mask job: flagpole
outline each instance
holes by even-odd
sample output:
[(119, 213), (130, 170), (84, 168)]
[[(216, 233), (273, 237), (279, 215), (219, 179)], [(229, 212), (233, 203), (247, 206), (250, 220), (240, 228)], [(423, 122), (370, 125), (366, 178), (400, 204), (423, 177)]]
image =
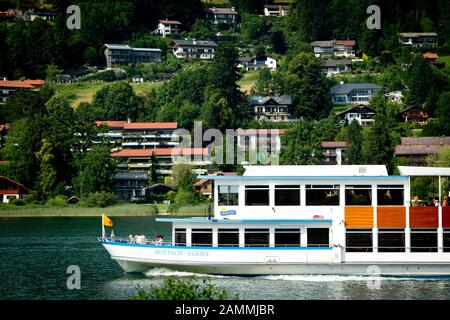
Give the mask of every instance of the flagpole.
[(101, 218), (102, 222), (101, 220), (102, 224), (102, 239), (104, 242), (105, 238), (106, 234), (105, 235), (104, 220), (104, 215), (102, 211), (102, 220)]

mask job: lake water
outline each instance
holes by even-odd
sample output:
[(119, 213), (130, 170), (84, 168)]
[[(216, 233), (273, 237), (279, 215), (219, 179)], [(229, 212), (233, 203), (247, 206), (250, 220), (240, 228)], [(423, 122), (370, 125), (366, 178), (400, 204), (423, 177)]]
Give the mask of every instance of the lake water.
[[(165, 277), (175, 275), (183, 277), (192, 276), (192, 274), (173, 272), (161, 269), (149, 271), (145, 274), (128, 275), (123, 272), (115, 261), (111, 260), (108, 254), (96, 240), (101, 231), (101, 218), (0, 218), (0, 299), (126, 299), (135, 293), (138, 286), (145, 288), (153, 284), (161, 284)], [(218, 287), (227, 289), (230, 296), (239, 295), (241, 299), (404, 299), (450, 299), (450, 278), (427, 279), (379, 278), (379, 287), (367, 278), (354, 276), (273, 276), (249, 278), (208, 276)], [(156, 223), (152, 217), (113, 217), (115, 236), (126, 236), (130, 234), (144, 234), (154, 236), (158, 233), (164, 234), (166, 239), (170, 241), (170, 224)], [(67, 290), (66, 282), (69, 275), (66, 271), (69, 265), (78, 265), (81, 270), (81, 290)], [(201, 278), (206, 275), (194, 275)]]

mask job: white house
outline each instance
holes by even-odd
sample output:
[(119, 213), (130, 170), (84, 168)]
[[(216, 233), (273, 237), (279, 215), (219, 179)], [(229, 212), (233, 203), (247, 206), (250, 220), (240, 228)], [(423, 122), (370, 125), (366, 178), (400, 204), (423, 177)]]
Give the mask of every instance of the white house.
[(275, 16), (282, 17), (287, 15), (289, 7), (289, 4), (279, 3), (280, 4), (264, 5), (264, 15), (267, 16)]
[(162, 35), (164, 38), (166, 35), (179, 33), (180, 31), (181, 22), (174, 20), (159, 20), (159, 22), (157, 30), (157, 34)]
[(345, 83), (341, 82), (341, 83), (334, 86), (330, 89), (330, 91), (332, 98), (332, 102), (335, 104), (344, 104), (353, 103), (364, 104), (368, 104), (372, 96), (382, 88), (380, 86), (372, 83)]
[(260, 56), (250, 57), (244, 57), (240, 58), (240, 61), (238, 65), (239, 68), (245, 68), (247, 71), (256, 70), (263, 68), (268, 68), (272, 70), (273, 71), (277, 69), (277, 59), (266, 55), (258, 55)]
[(355, 57), (355, 40), (328, 40), (324, 41), (315, 41), (310, 44), (313, 48), (314, 55), (317, 57), (331, 56), (346, 57)]
[(367, 106), (363, 105), (357, 105), (337, 114), (339, 117), (345, 120), (349, 123), (353, 121), (357, 121), (360, 126), (369, 126), (373, 124), (375, 120), (374, 119), (374, 115), (375, 115), (373, 110)]

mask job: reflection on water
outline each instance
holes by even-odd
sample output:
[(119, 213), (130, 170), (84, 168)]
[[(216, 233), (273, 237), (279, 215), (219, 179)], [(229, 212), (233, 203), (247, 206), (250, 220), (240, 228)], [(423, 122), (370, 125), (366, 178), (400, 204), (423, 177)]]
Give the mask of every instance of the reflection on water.
[[(112, 260), (96, 239), (100, 234), (100, 218), (28, 218), (26, 219), (0, 219), (0, 297), (4, 299), (125, 299), (135, 294), (138, 287), (148, 288), (152, 285), (160, 285), (167, 276), (208, 278), (218, 287), (227, 289), (230, 298), (239, 293), (240, 299), (260, 299), (264, 300), (283, 299), (450, 299), (450, 278), (412, 278), (345, 276), (291, 275), (252, 277), (246, 278), (223, 276), (212, 276), (172, 271), (164, 269), (154, 269), (142, 274), (129, 275), (123, 272), (116, 262)], [(152, 217), (122, 217), (113, 219), (115, 236), (127, 236), (131, 234), (144, 234), (151, 238), (160, 233), (170, 240), (170, 224), (156, 223)], [(81, 269), (81, 290), (68, 290), (66, 286), (67, 275), (66, 270), (69, 265), (78, 265)], [(379, 280), (379, 288), (368, 285)]]

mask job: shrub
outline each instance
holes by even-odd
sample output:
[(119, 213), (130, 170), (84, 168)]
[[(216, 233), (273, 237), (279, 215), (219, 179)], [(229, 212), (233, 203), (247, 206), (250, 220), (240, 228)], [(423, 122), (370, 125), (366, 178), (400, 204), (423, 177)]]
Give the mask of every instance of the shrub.
[(110, 206), (116, 204), (118, 201), (115, 195), (113, 193), (103, 192), (105, 191), (101, 192), (97, 192), (89, 194), (89, 196), (81, 201), (80, 200), (80, 204), (81, 206), (90, 207), (102, 207), (102, 208)]
[(17, 199), (12, 199), (9, 201), (9, 205), (10, 204), (18, 206), (23, 206), (27, 203), (23, 200), (25, 199), (19, 199), (15, 198)]
[(46, 203), (47, 206), (49, 206), (64, 207), (68, 205), (67, 201), (67, 197), (62, 195), (58, 195), (53, 198), (50, 198)]
[(174, 201), (175, 199), (175, 203), (179, 206), (183, 206), (191, 204), (193, 204), (196, 202), (195, 195), (193, 192), (183, 190), (179, 190), (176, 195)]
[[(137, 295), (130, 297), (130, 300), (223, 300), (228, 298), (228, 292), (224, 289), (219, 289), (208, 279), (203, 279), (200, 284), (192, 278), (185, 279), (172, 277), (164, 279), (164, 283), (160, 286), (152, 285), (150, 288), (150, 293), (139, 287), (138, 289)], [(239, 299), (238, 294), (234, 298), (235, 300)]]

